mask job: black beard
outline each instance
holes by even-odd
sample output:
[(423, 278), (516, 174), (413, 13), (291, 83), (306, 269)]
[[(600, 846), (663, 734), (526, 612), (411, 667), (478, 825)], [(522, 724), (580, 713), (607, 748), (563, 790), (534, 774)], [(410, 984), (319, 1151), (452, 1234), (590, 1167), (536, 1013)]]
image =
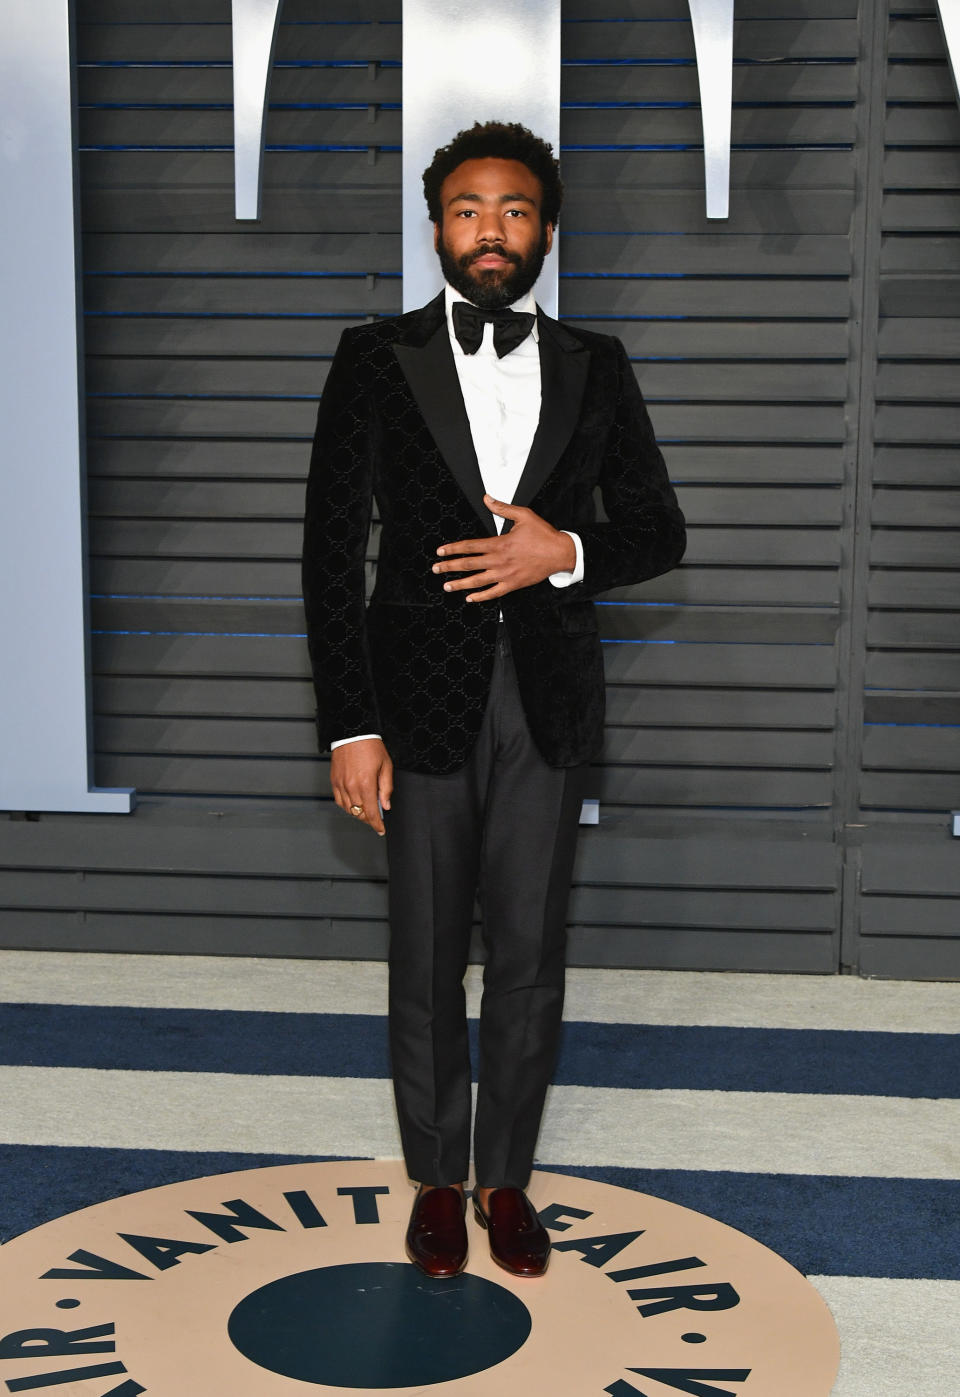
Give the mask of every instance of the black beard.
[[(501, 310), (521, 299), (534, 285), (541, 272), (547, 249), (546, 229), (542, 229), (538, 245), (525, 258), (496, 244), (485, 245), (464, 256), (457, 258), (450, 253), (441, 235), (438, 251), (441, 268), (446, 281), (467, 300), (483, 310)], [(472, 264), (479, 258), (492, 252), (507, 259), (512, 265), (508, 270), (482, 269), (476, 272), (471, 271)]]

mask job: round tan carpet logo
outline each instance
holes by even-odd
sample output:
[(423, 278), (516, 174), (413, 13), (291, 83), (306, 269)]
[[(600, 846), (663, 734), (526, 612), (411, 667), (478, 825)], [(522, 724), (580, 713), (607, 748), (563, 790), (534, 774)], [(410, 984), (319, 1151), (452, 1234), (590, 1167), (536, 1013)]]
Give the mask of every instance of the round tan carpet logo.
[(470, 1267), (456, 1280), (430, 1281), (403, 1260), (402, 1239), (413, 1196), (401, 1164), (389, 1160), (279, 1166), (191, 1180), (103, 1203), (44, 1225), (0, 1247), (0, 1391), (65, 1397), (290, 1397), (349, 1392), (357, 1397), (438, 1389), (438, 1397), (677, 1397), (829, 1397), (840, 1354), (833, 1320), (816, 1290), (783, 1259), (744, 1235), (708, 1217), (644, 1194), (566, 1175), (535, 1172), (529, 1193), (555, 1243), (549, 1273), (541, 1281), (511, 1278), (490, 1261), (484, 1234), (470, 1221)]

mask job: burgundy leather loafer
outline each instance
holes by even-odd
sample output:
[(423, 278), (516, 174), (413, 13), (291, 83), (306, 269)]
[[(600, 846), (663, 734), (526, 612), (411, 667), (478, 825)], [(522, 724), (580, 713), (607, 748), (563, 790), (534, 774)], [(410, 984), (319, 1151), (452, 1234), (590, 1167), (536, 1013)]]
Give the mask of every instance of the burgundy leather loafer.
[(488, 1233), (491, 1257), (503, 1269), (516, 1276), (534, 1277), (543, 1275), (548, 1266), (551, 1240), (522, 1189), (511, 1187), (502, 1187), (493, 1191), (489, 1198), (487, 1212), (483, 1211), (478, 1198), (474, 1195), (474, 1215), (477, 1221)]
[(458, 1188), (446, 1186), (419, 1191), (415, 1200), (405, 1239), (405, 1251), (411, 1262), (427, 1275), (434, 1278), (456, 1277), (463, 1269), (467, 1261), (468, 1241), (465, 1220), (465, 1198)]

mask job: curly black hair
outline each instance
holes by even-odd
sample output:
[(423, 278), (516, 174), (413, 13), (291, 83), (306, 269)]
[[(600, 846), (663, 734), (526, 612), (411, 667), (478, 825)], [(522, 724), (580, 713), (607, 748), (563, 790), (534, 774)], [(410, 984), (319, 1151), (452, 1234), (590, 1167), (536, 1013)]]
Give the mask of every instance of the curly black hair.
[(431, 163), (423, 173), (423, 185), (430, 218), (434, 223), (442, 223), (441, 186), (446, 177), (467, 160), (482, 158), (514, 160), (525, 165), (539, 180), (543, 191), (541, 213), (542, 223), (557, 226), (563, 191), (558, 162), (553, 153), (552, 146), (520, 123), (488, 121), (460, 131), (449, 144), (437, 149)]

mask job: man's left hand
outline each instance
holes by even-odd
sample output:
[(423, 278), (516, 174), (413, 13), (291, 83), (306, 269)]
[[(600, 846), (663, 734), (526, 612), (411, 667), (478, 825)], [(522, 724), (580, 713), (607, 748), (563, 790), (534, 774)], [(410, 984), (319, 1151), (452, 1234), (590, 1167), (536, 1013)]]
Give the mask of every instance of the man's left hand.
[(444, 582), (444, 589), (448, 591), (470, 590), (466, 602), (493, 600), (515, 590), (541, 582), (556, 572), (573, 570), (576, 562), (576, 549), (573, 539), (567, 534), (559, 531), (529, 508), (503, 503), (485, 494), (484, 503), (494, 515), (513, 521), (513, 528), (500, 535), (443, 544), (437, 551), (439, 557), (446, 560), (433, 565), (433, 572), (439, 574), (469, 571), (471, 576)]

